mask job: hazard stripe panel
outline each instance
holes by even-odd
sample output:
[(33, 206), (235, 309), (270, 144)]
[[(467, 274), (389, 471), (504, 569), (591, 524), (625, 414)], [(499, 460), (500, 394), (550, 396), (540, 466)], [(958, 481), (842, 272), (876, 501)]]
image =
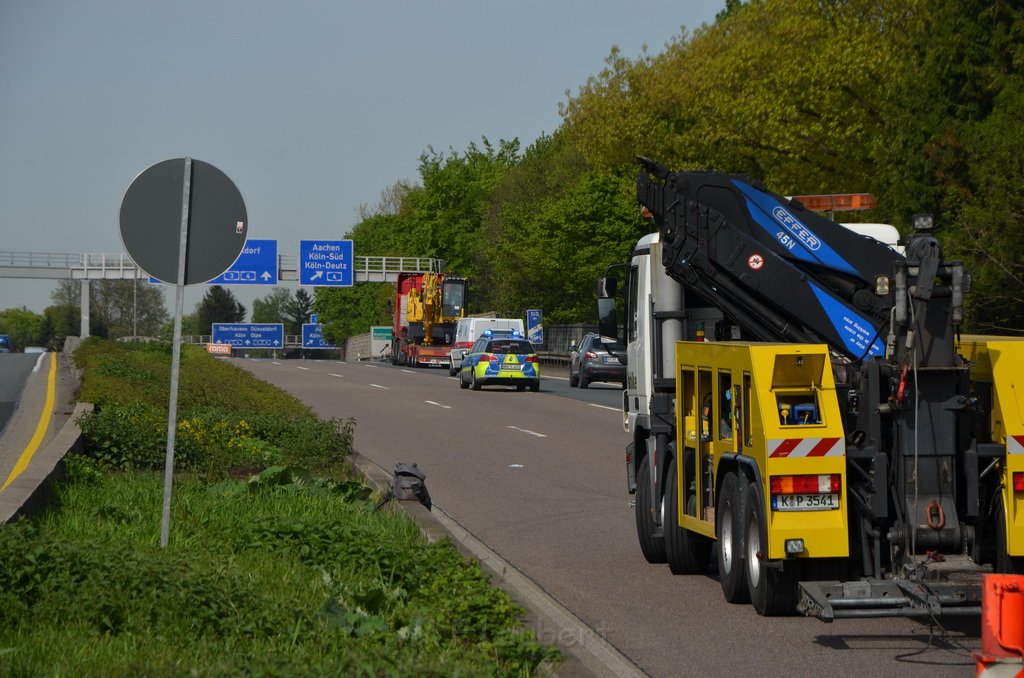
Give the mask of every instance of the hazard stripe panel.
[(841, 438), (835, 437), (828, 438), (796, 438), (768, 440), (768, 447), (769, 457), (774, 458), (841, 456), (845, 454), (845, 443)]
[(1024, 435), (1015, 435), (1009, 437), (1007, 443), (1007, 454), (1024, 454)]

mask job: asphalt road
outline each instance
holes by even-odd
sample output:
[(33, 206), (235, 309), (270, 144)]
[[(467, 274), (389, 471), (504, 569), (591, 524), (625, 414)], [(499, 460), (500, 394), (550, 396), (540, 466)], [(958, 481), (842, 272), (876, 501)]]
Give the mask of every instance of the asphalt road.
[(0, 353), (0, 433), (2, 433), (15, 409), (22, 390), (30, 373), (40, 357), (38, 354), (10, 353)]
[[(305, 361), (233, 360), (238, 365), (308, 402), (321, 417), (354, 418), (356, 450), (389, 471), (398, 462), (416, 462), (425, 472), (433, 503), (526, 575), (652, 676), (971, 676), (976, 666), (969, 653), (979, 648), (980, 620), (948, 620), (943, 628), (906, 619), (857, 619), (825, 624), (809, 618), (760, 618), (749, 605), (728, 605), (714, 576), (673, 576), (666, 566), (646, 564), (637, 544), (630, 496), (626, 493), (623, 450), (628, 438), (621, 425), (620, 392), (614, 385), (595, 384), (588, 390), (570, 389), (564, 376), (543, 377), (540, 394), (501, 387), (462, 391), (445, 370), (398, 368), (388, 364)], [(548, 630), (536, 629), (542, 639)]]

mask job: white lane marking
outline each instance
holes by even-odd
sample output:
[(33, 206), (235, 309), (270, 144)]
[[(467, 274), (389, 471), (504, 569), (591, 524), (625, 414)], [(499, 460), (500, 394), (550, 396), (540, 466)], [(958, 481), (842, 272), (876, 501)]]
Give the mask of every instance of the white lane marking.
[(621, 408), (617, 407), (613, 407), (601, 405), (600, 404), (590, 403), (589, 406), (597, 408), (605, 409), (613, 411), (620, 412)]
[(414, 370), (404, 369), (399, 370), (406, 373), (414, 374), (418, 373)]
[(507, 467), (510, 468), (524, 468), (524, 465), (520, 464), (511, 464)]
[(297, 367), (297, 369), (303, 370), (307, 370), (308, 372), (309, 368), (307, 367), (299, 366), (295, 366)]
[(373, 387), (374, 387), (386, 390), (390, 390), (390, 388), (385, 386), (380, 385), (371, 383), (370, 385)]
[(343, 377), (343, 375), (335, 373), (329, 373), (329, 377), (330, 376), (341, 378)]
[(365, 364), (362, 366), (375, 369), (379, 368), (377, 367), (379, 366), (369, 364)]
[(547, 437), (546, 434), (536, 432), (526, 429), (511, 425), (508, 425), (507, 428), (519, 431), (524, 433), (538, 437)]
[(425, 400), (426, 403), (447, 409), (451, 409), (451, 406), (445, 405), (442, 404), (434, 401), (429, 400)]
[(283, 364), (277, 361), (270, 361), (275, 365), (280, 365)]
[(544, 379), (552, 379), (559, 380), (568, 381), (568, 377), (550, 376), (546, 375), (542, 375), (543, 380)]

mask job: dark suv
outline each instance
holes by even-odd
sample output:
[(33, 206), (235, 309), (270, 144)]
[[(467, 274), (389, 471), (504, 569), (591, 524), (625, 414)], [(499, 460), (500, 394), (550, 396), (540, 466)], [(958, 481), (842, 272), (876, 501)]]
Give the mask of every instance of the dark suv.
[(599, 335), (595, 333), (587, 333), (581, 340), (578, 346), (571, 347), (569, 377), (571, 386), (582, 388), (587, 388), (589, 384), (596, 381), (609, 382), (617, 382), (625, 389), (626, 369), (619, 359), (612, 355), (604, 348), (599, 339)]

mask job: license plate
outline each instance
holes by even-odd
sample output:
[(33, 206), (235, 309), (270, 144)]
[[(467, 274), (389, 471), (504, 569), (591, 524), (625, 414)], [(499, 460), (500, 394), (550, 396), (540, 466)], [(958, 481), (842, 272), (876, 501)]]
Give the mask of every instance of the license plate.
[(830, 510), (839, 508), (839, 497), (837, 493), (829, 494), (806, 494), (772, 495), (772, 509), (776, 511), (797, 511), (820, 510)]
[(616, 357), (612, 356), (605, 356), (603, 359), (605, 364), (620, 364), (620, 360)]
[(504, 364), (500, 366), (500, 371), (522, 371), (522, 365), (516, 364)]

